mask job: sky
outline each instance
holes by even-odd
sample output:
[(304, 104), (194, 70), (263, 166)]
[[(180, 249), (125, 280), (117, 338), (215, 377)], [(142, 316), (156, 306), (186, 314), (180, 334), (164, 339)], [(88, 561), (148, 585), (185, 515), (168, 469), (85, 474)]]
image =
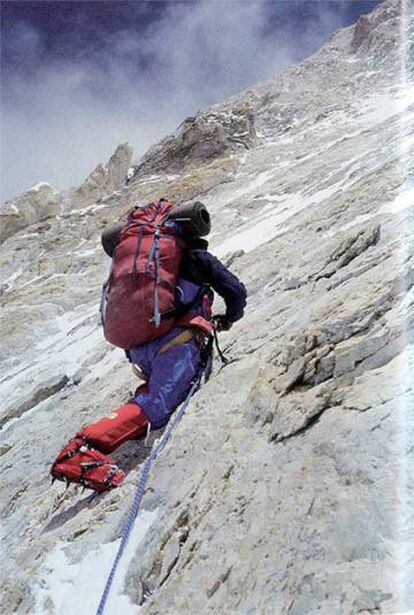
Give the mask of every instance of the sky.
[(119, 144), (128, 140), (133, 146), (135, 162), (152, 144), (174, 131), (183, 119), (252, 85), (277, 75), (281, 70), (313, 53), (338, 29), (354, 22), (360, 14), (370, 12), (381, 0), (6, 0), (1, 0), (1, 75), (2, 99), (1, 202), (12, 198), (39, 181), (46, 181), (59, 191), (80, 184), (98, 163), (106, 162)]

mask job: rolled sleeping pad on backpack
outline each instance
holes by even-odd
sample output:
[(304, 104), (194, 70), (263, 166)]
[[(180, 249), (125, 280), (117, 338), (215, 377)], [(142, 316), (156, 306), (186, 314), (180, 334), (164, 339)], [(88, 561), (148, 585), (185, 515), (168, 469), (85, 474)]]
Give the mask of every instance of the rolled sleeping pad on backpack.
[[(209, 234), (211, 227), (210, 215), (204, 204), (200, 202), (191, 203), (175, 206), (172, 211), (168, 214), (168, 218), (179, 223), (185, 238), (201, 237)], [(112, 257), (115, 249), (119, 242), (122, 229), (126, 225), (123, 223), (117, 223), (106, 228), (101, 235), (101, 240), (103, 248), (107, 255)]]
[(211, 229), (211, 222), (209, 212), (203, 203), (199, 202), (192, 203), (175, 206), (168, 215), (169, 219), (179, 223), (182, 229), (185, 238), (200, 237), (208, 235)]
[(118, 244), (120, 240), (121, 231), (124, 226), (124, 223), (117, 223), (119, 224), (112, 225), (106, 228), (103, 232), (101, 236), (101, 242), (104, 250), (108, 256), (112, 257), (115, 249)]

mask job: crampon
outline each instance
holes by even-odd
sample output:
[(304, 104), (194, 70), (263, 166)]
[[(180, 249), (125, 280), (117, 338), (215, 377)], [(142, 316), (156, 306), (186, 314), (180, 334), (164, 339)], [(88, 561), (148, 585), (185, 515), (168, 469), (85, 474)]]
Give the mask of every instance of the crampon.
[(77, 437), (72, 440), (64, 447), (51, 467), (50, 474), (52, 478), (52, 483), (55, 479), (65, 481), (68, 486), (71, 482), (83, 485), (87, 489), (91, 489), (98, 492), (102, 492), (118, 486), (123, 482), (125, 475), (114, 462), (112, 458), (90, 447), (83, 438)]

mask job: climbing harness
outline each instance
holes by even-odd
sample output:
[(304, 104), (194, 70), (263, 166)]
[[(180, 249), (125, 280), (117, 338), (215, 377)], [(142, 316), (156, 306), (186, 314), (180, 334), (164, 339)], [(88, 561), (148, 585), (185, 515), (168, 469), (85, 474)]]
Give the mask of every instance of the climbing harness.
[(198, 335), (198, 331), (194, 329), (185, 329), (185, 330), (167, 342), (159, 349), (157, 354), (162, 354), (171, 348), (177, 345), (186, 343), (194, 337)]

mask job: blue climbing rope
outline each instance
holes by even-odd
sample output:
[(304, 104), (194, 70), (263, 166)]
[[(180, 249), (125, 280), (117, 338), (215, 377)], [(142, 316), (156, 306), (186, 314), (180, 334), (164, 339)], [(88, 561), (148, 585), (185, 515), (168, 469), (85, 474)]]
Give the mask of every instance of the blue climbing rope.
[(153, 462), (166, 445), (173, 431), (182, 418), (188, 406), (191, 397), (200, 385), (201, 376), (193, 383), (187, 396), (180, 408), (174, 415), (160, 440), (145, 463), (141, 473), (135, 496), (126, 522), (122, 530), (120, 543), (112, 567), (108, 576), (102, 596), (97, 610), (95, 615), (103, 615), (104, 610), (116, 571), (130, 535), (139, 510), (148, 476)]

